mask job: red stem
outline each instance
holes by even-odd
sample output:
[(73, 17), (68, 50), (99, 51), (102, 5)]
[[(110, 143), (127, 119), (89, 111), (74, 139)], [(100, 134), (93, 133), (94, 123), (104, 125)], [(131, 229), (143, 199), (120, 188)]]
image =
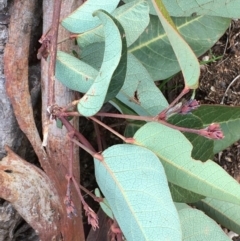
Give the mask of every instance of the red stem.
[(94, 127), (97, 141), (98, 148), (98, 152), (102, 152), (103, 151), (101, 139), (101, 135), (99, 127), (97, 123), (95, 122), (93, 122)]
[(79, 132), (75, 130), (75, 129), (68, 120), (66, 120), (64, 116), (59, 115), (59, 116), (56, 117), (59, 118), (68, 131), (70, 133), (74, 133), (74, 136), (77, 137), (80, 142), (93, 152), (96, 153), (95, 149), (93, 147), (85, 137)]
[(49, 77), (48, 84), (48, 106), (52, 106), (55, 102), (55, 78), (54, 80), (55, 72), (56, 57), (57, 47), (58, 29), (60, 17), (61, 6), (62, 0), (55, 0), (54, 5), (53, 15), (52, 20), (51, 34), (52, 34), (51, 38), (50, 51), (50, 56), (48, 74), (48, 79)]

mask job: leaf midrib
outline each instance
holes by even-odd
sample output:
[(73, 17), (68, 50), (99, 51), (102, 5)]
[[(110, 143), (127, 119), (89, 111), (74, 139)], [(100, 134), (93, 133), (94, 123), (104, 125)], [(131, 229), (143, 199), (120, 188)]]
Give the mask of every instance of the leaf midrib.
[[(147, 41), (142, 44), (135, 46), (137, 47), (131, 48), (131, 47), (129, 48), (128, 52), (132, 53), (138, 50), (143, 48), (143, 46), (147, 46), (162, 39), (167, 38), (167, 34), (165, 32), (164, 34), (158, 35), (158, 36)], [(194, 22), (199, 20), (199, 19), (203, 17), (204, 16), (199, 16), (195, 18), (189, 21), (188, 21), (181, 25), (176, 26), (179, 31), (186, 26), (188, 26), (188, 25), (193, 23)]]

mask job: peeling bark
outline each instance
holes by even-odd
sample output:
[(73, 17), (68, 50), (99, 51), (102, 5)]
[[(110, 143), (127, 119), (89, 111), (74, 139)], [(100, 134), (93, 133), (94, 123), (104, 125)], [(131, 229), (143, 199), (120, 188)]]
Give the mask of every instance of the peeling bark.
[(8, 149), (8, 156), (2, 159), (0, 163), (0, 197), (10, 202), (24, 219), (31, 225), (42, 240), (57, 240), (56, 234), (59, 227), (57, 227), (59, 216), (62, 211), (61, 208), (59, 197), (52, 183), (46, 174), (38, 168), (31, 164), (25, 161)]
[[(38, 231), (39, 237), (43, 240), (52, 240), (81, 241), (85, 240), (82, 224), (81, 209), (81, 204), (74, 189), (72, 199), (76, 207), (78, 216), (71, 219), (67, 218), (66, 208), (64, 204), (64, 199), (66, 192), (66, 187), (67, 183), (65, 179), (67, 172), (69, 157), (69, 141), (67, 137), (66, 129), (57, 129), (55, 124), (50, 125), (47, 150), (43, 149), (41, 139), (36, 127), (34, 120), (28, 83), (28, 59), (29, 51), (30, 29), (33, 17), (34, 8), (37, 0), (25, 1), (27, 0), (15, 0), (13, 10), (10, 21), (9, 34), (9, 40), (6, 46), (4, 57), (4, 68), (6, 79), (6, 90), (13, 107), (16, 118), (21, 129), (26, 135), (38, 157), (41, 165), (49, 179), (49, 183), (56, 189), (56, 200), (59, 200), (58, 204), (51, 206), (54, 213), (52, 220), (54, 224), (50, 225), (45, 229), (35, 222), (34, 215), (38, 216), (39, 213), (35, 213), (29, 212), (30, 217), (26, 218), (30, 225)], [(20, 202), (21, 197), (15, 194), (14, 187), (11, 188), (7, 186), (8, 175), (2, 175), (1, 182), (6, 184), (1, 186), (2, 197), (14, 204), (17, 210), (23, 217), (27, 216), (24, 210), (24, 203)], [(43, 60), (42, 65), (42, 102), (43, 110), (42, 114), (43, 122), (43, 127), (48, 121), (48, 117), (46, 113), (47, 88), (48, 84), (47, 75), (47, 62)], [(55, 91), (56, 101), (59, 106), (63, 106), (75, 99), (73, 93), (65, 88), (60, 83), (56, 82)], [(44, 0), (44, 30), (48, 29), (51, 24), (53, 4), (54, 1)], [(72, 1), (63, 1), (62, 8), (62, 17), (68, 14), (79, 5), (79, 1), (70, 0)], [(74, 154), (74, 174), (77, 181), (81, 180), (80, 179), (78, 148), (75, 148)], [(59, 29), (59, 38), (62, 39), (67, 33), (64, 29)], [(61, 50), (68, 50), (70, 46), (68, 42), (61, 46)], [(77, 128), (77, 120), (73, 120), (74, 124)], [(57, 213), (58, 219), (55, 218)]]
[[(47, 115), (48, 85), (48, 65), (46, 61), (42, 59), (42, 114), (43, 132), (46, 127), (49, 127), (48, 142), (46, 147), (48, 155), (54, 170), (58, 170), (55, 173), (59, 182), (57, 187), (61, 197), (66, 196), (66, 186), (67, 182), (64, 178), (67, 173), (70, 154), (70, 141), (67, 135), (67, 132), (65, 128), (61, 129), (57, 128), (55, 123), (49, 124), (49, 116)], [(76, 192), (72, 188), (72, 199), (76, 207), (78, 216), (73, 218), (73, 220), (65, 220), (64, 232), (69, 234), (68, 240), (73, 240), (80, 241), (85, 240), (82, 222), (81, 211), (81, 204)], [(57, 105), (61, 106), (65, 106), (75, 99), (74, 96), (74, 92), (68, 89), (56, 80), (55, 83), (55, 100)], [(54, 1), (50, 0), (43, 0), (43, 33), (47, 32), (51, 26), (53, 10), (53, 5)], [(82, 1), (76, 0), (65, 0), (62, 2), (61, 13), (61, 19), (68, 15), (80, 5)], [(74, 150), (74, 157), (73, 170), (76, 181), (80, 182), (80, 174), (79, 159), (78, 146)], [(73, 46), (74, 41), (68, 41), (59, 45), (58, 48), (66, 52), (70, 51)], [(70, 33), (60, 26), (59, 25), (58, 40), (65, 39)], [(76, 129), (78, 129), (78, 119), (73, 119), (73, 124)]]
[(0, 40), (0, 124), (1, 122), (0, 129), (0, 159), (2, 159), (6, 154), (4, 147), (6, 144), (10, 146), (15, 150), (21, 145), (22, 134), (19, 128), (11, 106), (10, 100), (8, 99), (5, 88), (5, 77), (3, 74), (3, 54), (5, 45), (7, 41), (8, 35), (8, 28), (7, 24), (9, 23), (9, 16), (7, 13), (10, 6), (10, 3), (5, 0), (0, 2), (0, 15), (2, 16), (0, 19), (0, 33), (1, 31)]
[(37, 0), (27, 1), (19, 1), (15, 0), (13, 10), (10, 21), (9, 30), (9, 38), (5, 48), (4, 59), (4, 72), (6, 79), (6, 90), (13, 107), (16, 118), (21, 129), (27, 136), (35, 151), (39, 159), (42, 160), (46, 159), (46, 154), (41, 145), (41, 140), (35, 124), (34, 120), (28, 83), (28, 60), (31, 28), (31, 26), (33, 19), (33, 14)]

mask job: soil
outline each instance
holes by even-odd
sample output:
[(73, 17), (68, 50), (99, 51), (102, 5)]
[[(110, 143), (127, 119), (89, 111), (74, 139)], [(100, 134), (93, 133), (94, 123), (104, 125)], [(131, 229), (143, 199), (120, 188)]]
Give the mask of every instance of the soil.
[[(240, 20), (232, 21), (231, 25), (222, 38), (215, 44), (211, 50), (202, 57), (202, 60), (215, 57), (222, 56), (218, 61), (202, 66), (200, 85), (196, 97), (203, 104), (222, 104), (232, 106), (239, 106), (240, 104), (240, 40)], [(240, 183), (240, 140), (214, 157), (214, 161), (218, 163), (221, 166)], [(236, 241), (240, 241), (240, 235), (232, 239)]]
[[(206, 104), (221, 104), (233, 106), (239, 106), (240, 104), (240, 56), (240, 20), (236, 21), (232, 21), (231, 25), (224, 36), (220, 39), (208, 53), (203, 56), (204, 59), (207, 55), (210, 59), (214, 56), (222, 56), (222, 58), (215, 62), (203, 66), (201, 76), (199, 89), (197, 93), (197, 99)], [(222, 152), (215, 156), (215, 161), (221, 165), (225, 170), (237, 180), (240, 181), (240, 140)]]

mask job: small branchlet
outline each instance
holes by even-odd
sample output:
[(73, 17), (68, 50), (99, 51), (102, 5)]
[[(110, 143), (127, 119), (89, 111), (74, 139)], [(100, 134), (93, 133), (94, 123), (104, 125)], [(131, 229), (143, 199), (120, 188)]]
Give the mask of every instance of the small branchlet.
[(85, 215), (88, 217), (88, 225), (89, 223), (92, 227), (94, 231), (98, 228), (99, 228), (98, 221), (98, 217), (96, 213), (85, 203), (83, 203), (83, 207), (85, 211)]
[(72, 200), (71, 199), (71, 193), (70, 195), (66, 195), (64, 199), (64, 204), (66, 205), (66, 209), (68, 218), (73, 218), (73, 216), (77, 216), (77, 212), (74, 204)]
[(217, 123), (213, 123), (211, 124), (207, 127), (203, 129), (199, 130), (199, 134), (209, 139), (220, 140), (224, 138), (224, 135), (221, 129), (219, 124)]
[(39, 43), (41, 43), (42, 44), (40, 48), (38, 49), (37, 58), (39, 59), (44, 58), (46, 60), (48, 57), (50, 50), (51, 40), (51, 36), (45, 35), (44, 35), (40, 38)]
[(161, 116), (162, 120), (166, 120), (167, 119), (171, 116), (175, 114), (187, 114), (192, 112), (192, 111), (197, 109), (200, 105), (198, 101), (194, 99), (192, 100), (190, 100), (183, 104), (182, 102), (179, 103), (169, 109), (168, 110), (165, 114), (164, 112), (164, 117), (163, 115)]
[(187, 101), (184, 105), (183, 104), (179, 112), (181, 114), (187, 114), (198, 108), (200, 105), (198, 101), (194, 99), (195, 100), (191, 100)]

